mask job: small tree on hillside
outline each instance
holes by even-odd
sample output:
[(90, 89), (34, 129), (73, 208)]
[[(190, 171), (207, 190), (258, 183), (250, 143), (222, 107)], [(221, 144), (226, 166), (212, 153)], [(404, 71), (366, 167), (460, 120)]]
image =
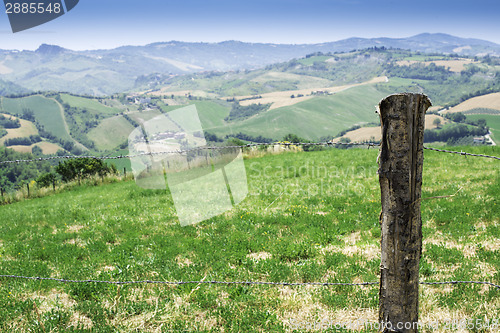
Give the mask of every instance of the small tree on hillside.
[(102, 160), (91, 158), (81, 158), (77, 159), (73, 159), (60, 163), (56, 168), (56, 172), (61, 175), (61, 177), (64, 182), (68, 182), (76, 179), (80, 182), (82, 178), (87, 178), (94, 175), (98, 174), (102, 177), (106, 174), (116, 172), (116, 168), (113, 164), (111, 167), (105, 164)]

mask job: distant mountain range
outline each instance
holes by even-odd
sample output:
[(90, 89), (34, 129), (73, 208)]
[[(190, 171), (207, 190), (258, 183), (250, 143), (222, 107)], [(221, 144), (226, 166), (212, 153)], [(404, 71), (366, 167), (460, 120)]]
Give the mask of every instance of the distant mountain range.
[[(334, 42), (315, 44), (279, 44), (247, 43), (236, 41), (228, 41), (217, 43), (191, 43), (175, 41), (155, 43), (142, 46), (125, 46), (108, 50), (73, 51), (54, 45), (43, 44), (35, 51), (0, 50), (0, 70), (1, 94), (18, 92), (23, 88), (27, 90), (52, 90), (95, 95), (102, 95), (133, 90), (138, 77), (155, 73), (178, 75), (204, 71), (223, 71), (253, 69), (280, 62), (287, 61), (317, 52), (341, 52), (372, 47), (398, 48), (427, 53), (442, 53), (472, 56), (491, 55), (500, 55), (500, 45), (487, 41), (476, 39), (467, 39), (444, 34), (433, 34), (426, 33), (407, 38), (351, 38)], [(14, 84), (12, 91), (5, 87), (10, 83)]]

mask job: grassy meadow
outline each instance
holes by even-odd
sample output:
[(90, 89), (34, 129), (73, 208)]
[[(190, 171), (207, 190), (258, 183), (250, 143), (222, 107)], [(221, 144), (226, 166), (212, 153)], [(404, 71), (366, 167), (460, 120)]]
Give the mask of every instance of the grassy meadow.
[[(333, 149), (318, 152), (291, 152), (245, 159), (249, 193), (246, 199), (230, 211), (192, 226), (180, 227), (169, 190), (141, 190), (131, 179), (97, 186), (93, 180), (67, 191), (0, 207), (0, 276), (13, 274), (67, 279), (193, 281), (348, 282), (378, 282), (380, 259), (380, 229), (378, 219), (381, 207), (376, 161), (378, 149)], [(378, 286), (353, 287), (209, 285), (113, 285), (89, 283), (76, 284), (0, 278), (0, 331), (67, 332), (293, 332), (295, 323), (345, 322), (351, 320), (377, 320)], [(479, 280), (500, 284), (500, 168), (497, 160), (425, 151), (422, 210), (424, 244), (420, 272), (422, 281)], [(420, 317), (422, 322), (467, 319), (500, 319), (500, 290), (484, 285), (446, 285), (442, 286), (421, 286)], [(497, 147), (461, 147), (464, 151), (500, 156)], [(327, 332), (339, 332), (333, 326)], [(478, 332), (495, 332), (487, 329)]]
[(105, 119), (96, 127), (89, 131), (88, 137), (96, 143), (96, 148), (105, 150), (108, 149), (112, 149), (118, 146), (127, 140), (128, 140), (128, 135), (135, 129), (123, 116), (119, 115)]
[(122, 111), (121, 109), (107, 106), (94, 99), (75, 96), (67, 94), (60, 94), (62, 101), (74, 107), (82, 108), (87, 109), (90, 113), (95, 114), (100, 114), (113, 115)]

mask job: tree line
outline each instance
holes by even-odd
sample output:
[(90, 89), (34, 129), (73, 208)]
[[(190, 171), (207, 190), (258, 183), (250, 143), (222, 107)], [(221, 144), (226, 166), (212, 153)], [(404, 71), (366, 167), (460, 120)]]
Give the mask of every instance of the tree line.
[(243, 106), (236, 100), (232, 105), (229, 115), (223, 120), (227, 121), (231, 121), (242, 120), (250, 117), (259, 113), (267, 111), (272, 104), (260, 104), (262, 103), (255, 104), (251, 104), (247, 106)]
[(18, 145), (27, 146), (31, 146), (31, 145), (42, 141), (42, 138), (38, 135), (31, 135), (28, 137), (20, 137), (12, 138), (5, 140), (4, 145), (5, 147)]
[[(43, 187), (54, 186), (58, 182), (80, 181), (95, 175), (103, 177), (109, 174), (116, 174), (117, 170), (114, 164), (109, 165), (99, 159), (89, 158), (79, 158), (66, 160), (57, 164), (46, 161), (37, 161), (29, 163), (16, 163), (0, 164), (0, 188), (4, 191), (13, 190), (31, 181), (35, 180), (38, 187)], [(0, 161), (23, 160), (30, 160), (37, 157), (30, 153), (20, 153), (8, 148), (0, 148)]]
[(441, 83), (447, 80), (451, 76), (453, 75), (453, 72), (443, 66), (438, 66), (433, 63), (426, 65), (422, 63), (416, 63), (409, 66), (399, 66), (391, 63), (386, 66), (387, 75), (392, 76), (404, 78), (426, 80), (433, 80)]
[(0, 115), (0, 127), (2, 127), (6, 129), (12, 129), (19, 128), (21, 127), (20, 120), (16, 118), (8, 118), (2, 115)]
[[(4, 191), (13, 189), (28, 181), (36, 179), (40, 173), (49, 172), (52, 166), (46, 161), (36, 161), (31, 164), (21, 163), (0, 164), (0, 186)], [(17, 152), (11, 149), (0, 147), (0, 161), (23, 160), (32, 159), (35, 157), (30, 153), (23, 153)]]

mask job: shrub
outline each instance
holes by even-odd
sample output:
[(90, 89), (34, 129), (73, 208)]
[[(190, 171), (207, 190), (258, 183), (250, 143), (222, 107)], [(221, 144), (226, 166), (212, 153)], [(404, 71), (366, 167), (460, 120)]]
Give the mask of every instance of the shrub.
[(98, 175), (103, 176), (110, 173), (116, 173), (116, 167), (113, 165), (109, 166), (101, 160), (92, 158), (80, 158), (76, 159), (72, 159), (61, 163), (56, 167), (56, 171), (61, 177), (64, 182), (68, 182), (77, 179), (80, 181), (83, 178), (87, 178), (94, 175)]
[(37, 185), (41, 188), (48, 187), (54, 184), (57, 180), (57, 176), (55, 173), (51, 172), (50, 173), (46, 173), (39, 176), (36, 180)]
[(0, 116), (0, 126), (5, 128), (6, 129), (12, 129), (21, 127), (21, 125), (19, 119), (6, 118), (5, 116), (1, 115)]

